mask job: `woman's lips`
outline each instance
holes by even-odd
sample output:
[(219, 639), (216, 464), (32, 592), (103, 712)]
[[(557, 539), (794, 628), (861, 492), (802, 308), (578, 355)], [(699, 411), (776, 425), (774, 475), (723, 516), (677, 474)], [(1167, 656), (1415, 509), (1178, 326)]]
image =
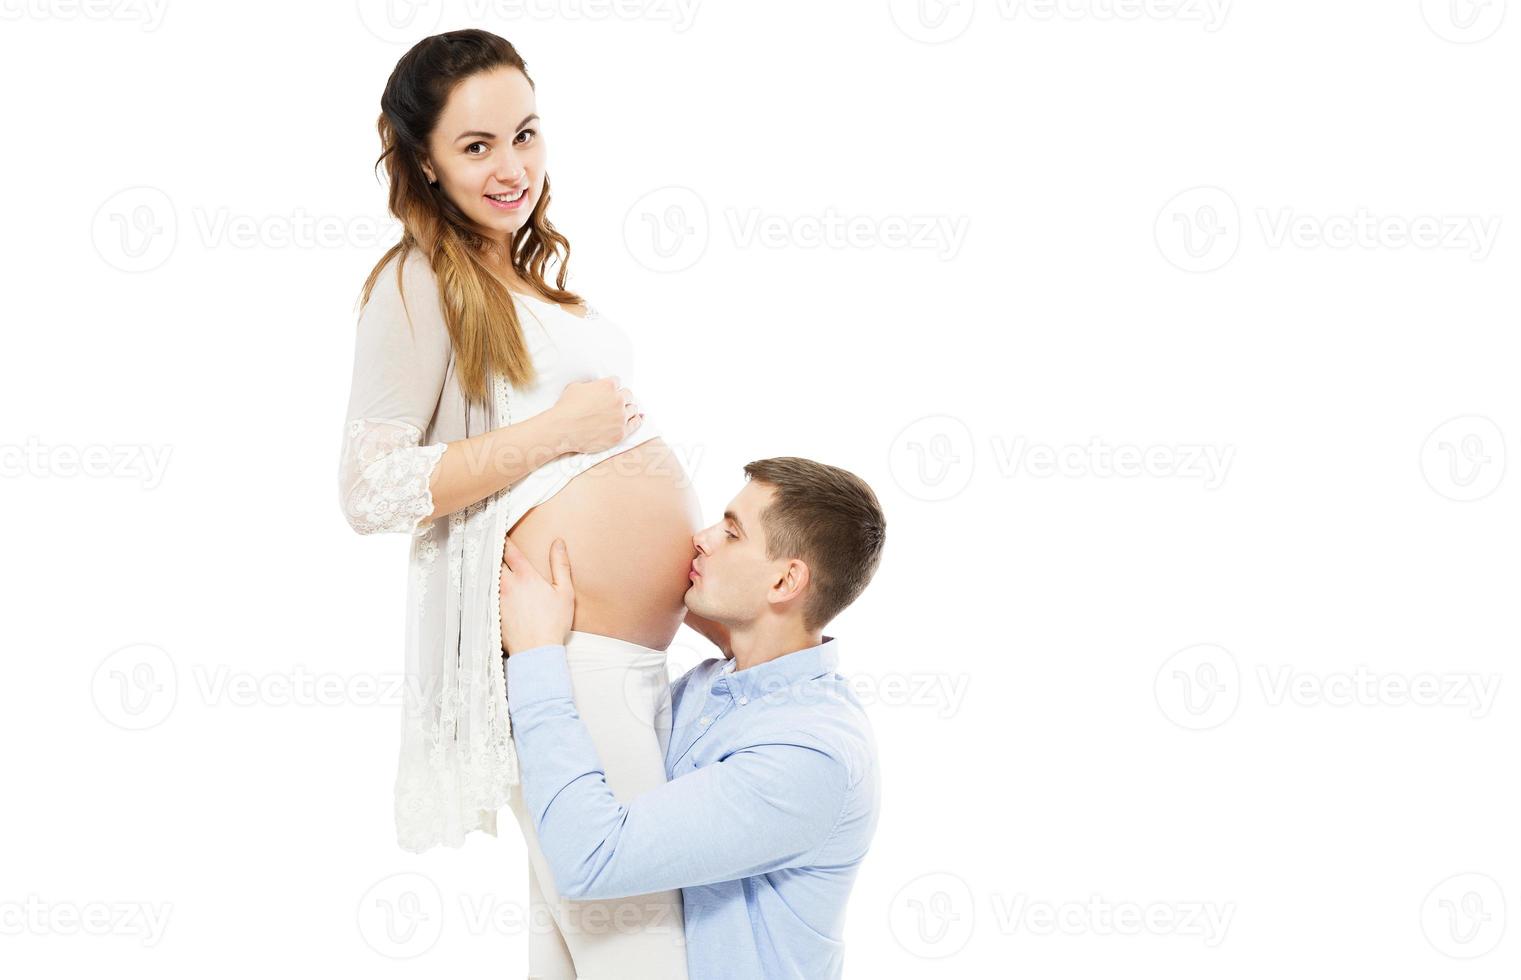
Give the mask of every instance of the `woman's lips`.
[(531, 193), (529, 190), (525, 189), (521, 196), (515, 201), (504, 203), (487, 196), (482, 197), (492, 207), (499, 210), (510, 211), (518, 209), (529, 200)]

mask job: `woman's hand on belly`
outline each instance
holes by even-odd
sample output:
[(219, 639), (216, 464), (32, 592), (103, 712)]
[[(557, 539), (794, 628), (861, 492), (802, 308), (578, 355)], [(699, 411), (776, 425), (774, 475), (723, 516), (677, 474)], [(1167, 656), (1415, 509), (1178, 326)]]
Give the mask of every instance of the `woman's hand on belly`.
[(639, 411), (630, 389), (619, 386), (617, 378), (610, 376), (586, 382), (573, 382), (567, 385), (558, 400), (548, 411), (554, 417), (556, 430), (562, 434), (563, 445), (571, 452), (596, 452), (616, 446), (643, 422), (644, 415)]

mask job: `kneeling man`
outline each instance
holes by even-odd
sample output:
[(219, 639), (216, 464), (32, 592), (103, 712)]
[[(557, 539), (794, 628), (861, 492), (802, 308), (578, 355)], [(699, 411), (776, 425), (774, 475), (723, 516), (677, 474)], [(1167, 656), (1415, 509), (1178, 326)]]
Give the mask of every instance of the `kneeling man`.
[(510, 540), (506, 543), (500, 600), (510, 713), (523, 773), (523, 794), (560, 894), (569, 899), (608, 899), (682, 888), (690, 978), (840, 977), (845, 903), (876, 826), (879, 800), (876, 749), (866, 716), (837, 667), (838, 639), (821, 631), (864, 590), (879, 564), (886, 522), (870, 486), (846, 470), (790, 456), (749, 463), (746, 482), (719, 522), (695, 534), (687, 623), (717, 644), (725, 656), (695, 666), (672, 686), (672, 726), (665, 763), (669, 782), (621, 805), (610, 790), (592, 740), (575, 709), (563, 643), (572, 628), (574, 603), (570, 561), (563, 541), (556, 541), (549, 558), (553, 582), (544, 579)]

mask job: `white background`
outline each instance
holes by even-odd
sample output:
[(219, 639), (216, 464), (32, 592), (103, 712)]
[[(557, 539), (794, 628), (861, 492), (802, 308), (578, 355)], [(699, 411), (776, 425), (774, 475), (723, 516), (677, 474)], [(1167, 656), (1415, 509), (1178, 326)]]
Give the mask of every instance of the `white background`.
[[(1517, 648), (1519, 450), (1516, 123), (1521, 15), (1502, 0), (915, 2), (537, 3), (335, 4), (2, 0), (6, 344), (0, 371), (8, 656), (0, 696), (7, 774), (0, 865), (0, 956), (8, 976), (522, 975), (525, 865), (515, 826), (419, 856), (395, 848), (391, 810), (399, 707), (363, 687), (315, 703), (303, 684), (381, 681), (400, 672), (405, 541), (355, 536), (338, 513), (336, 467), (359, 286), (393, 235), (374, 165), (379, 93), (398, 56), (425, 33), (481, 25), (517, 44), (536, 82), (553, 183), (552, 219), (573, 244), (570, 285), (634, 336), (645, 405), (687, 459), (709, 521), (739, 489), (747, 460), (799, 454), (849, 468), (877, 488), (891, 527), (884, 562), (870, 590), (832, 626), (877, 728), (884, 786), (881, 826), (848, 908), (847, 977), (1514, 977), (1521, 964)], [(672, 661), (708, 655), (684, 628)]]

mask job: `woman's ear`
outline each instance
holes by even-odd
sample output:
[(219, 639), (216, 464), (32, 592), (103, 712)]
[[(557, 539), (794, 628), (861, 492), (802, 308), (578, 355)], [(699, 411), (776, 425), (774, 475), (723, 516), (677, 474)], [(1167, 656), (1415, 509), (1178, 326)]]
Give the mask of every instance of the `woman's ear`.
[(428, 161), (425, 159), (420, 162), (420, 166), (427, 180), (431, 184), (437, 184), (437, 179)]

